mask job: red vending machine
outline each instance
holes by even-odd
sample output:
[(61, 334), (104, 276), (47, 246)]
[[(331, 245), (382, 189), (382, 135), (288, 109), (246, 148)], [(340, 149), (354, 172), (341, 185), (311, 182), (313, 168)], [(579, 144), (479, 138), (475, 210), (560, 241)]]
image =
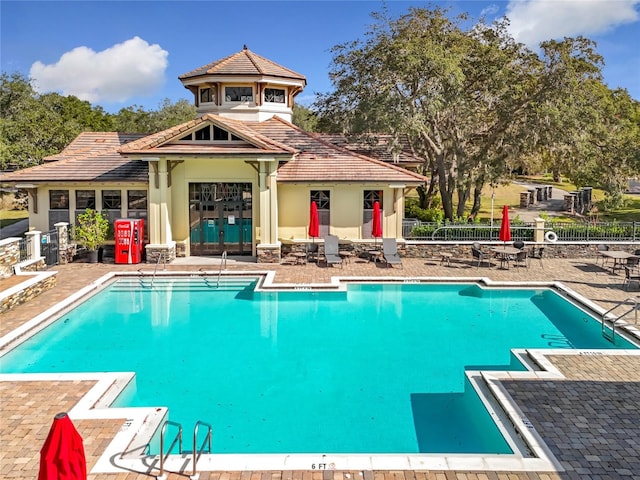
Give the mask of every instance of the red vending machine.
[(144, 219), (117, 219), (114, 224), (115, 230), (115, 263), (120, 264), (136, 264), (142, 261), (144, 242)]

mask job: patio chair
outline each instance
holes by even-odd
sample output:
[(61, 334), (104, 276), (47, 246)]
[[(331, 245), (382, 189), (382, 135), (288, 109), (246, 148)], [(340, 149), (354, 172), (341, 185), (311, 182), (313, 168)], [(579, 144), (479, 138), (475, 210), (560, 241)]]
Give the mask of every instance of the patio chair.
[(632, 282), (636, 282), (640, 289), (640, 275), (634, 275), (629, 267), (625, 265), (624, 267), (625, 271), (624, 290), (628, 290)]
[(306, 245), (307, 262), (313, 261), (317, 261), (318, 259), (319, 245), (316, 243), (311, 243)]
[(483, 262), (487, 263), (490, 268), (491, 263), (489, 254), (483, 252), (480, 248), (479, 243), (474, 243), (471, 248), (473, 261), (477, 261), (476, 268), (478, 268)]
[(598, 263), (598, 259), (602, 259), (602, 267), (604, 267), (607, 262), (608, 262), (609, 258), (601, 254), (601, 252), (609, 250), (609, 246), (604, 244), (599, 244), (598, 246), (597, 244), (597, 249), (596, 266)]
[(327, 266), (333, 266), (334, 264), (338, 264), (342, 267), (343, 262), (342, 258), (339, 254), (339, 240), (337, 236), (333, 235), (329, 235), (324, 238), (324, 256)]
[(541, 247), (537, 248), (533, 247), (530, 252), (529, 258), (530, 257), (531, 258), (538, 259), (540, 262), (540, 266), (543, 267), (543, 259), (545, 247)]
[(401, 258), (397, 250), (397, 243), (395, 238), (383, 238), (383, 258), (386, 263), (391, 266), (398, 265), (402, 268), (403, 266)]
[(526, 250), (522, 250), (516, 254), (514, 258), (514, 266), (523, 266), (527, 269), (529, 265), (528, 262), (528, 253)]
[(513, 247), (521, 250), (524, 248), (525, 244), (523, 241), (516, 241), (513, 243)]

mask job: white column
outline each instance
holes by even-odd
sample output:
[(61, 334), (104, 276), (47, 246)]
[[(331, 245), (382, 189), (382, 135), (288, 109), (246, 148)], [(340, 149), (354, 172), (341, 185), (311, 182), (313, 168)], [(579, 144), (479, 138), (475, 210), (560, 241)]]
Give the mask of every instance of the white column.
[(30, 260), (38, 260), (41, 256), (41, 232), (36, 230), (32, 230), (25, 233), (25, 235), (29, 240), (30, 249), (29, 254)]

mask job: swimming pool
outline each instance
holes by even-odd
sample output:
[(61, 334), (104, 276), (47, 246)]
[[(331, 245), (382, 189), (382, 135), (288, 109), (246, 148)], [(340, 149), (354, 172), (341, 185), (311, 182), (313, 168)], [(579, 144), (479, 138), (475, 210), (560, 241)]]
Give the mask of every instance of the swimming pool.
[(199, 418), (215, 425), (214, 451), (221, 453), (511, 453), (512, 449), (467, 381), (464, 371), (524, 369), (511, 354), (515, 348), (592, 349), (636, 348), (619, 335), (614, 345), (602, 337), (600, 323), (550, 289), (493, 289), (471, 284), (349, 284), (345, 291), (254, 291), (257, 279), (235, 279), (221, 283), (199, 278), (162, 279), (151, 285), (134, 278), (117, 281), (2, 358), (1, 372), (136, 371), (136, 384), (117, 400), (116, 406), (169, 405), (170, 419), (192, 426)]

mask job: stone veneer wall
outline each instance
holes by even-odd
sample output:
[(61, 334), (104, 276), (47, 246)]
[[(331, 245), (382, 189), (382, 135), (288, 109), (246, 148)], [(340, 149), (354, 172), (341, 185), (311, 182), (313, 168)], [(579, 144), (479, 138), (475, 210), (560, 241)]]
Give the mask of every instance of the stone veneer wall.
[[(55, 272), (49, 272), (49, 274), (41, 276), (39, 280), (23, 288), (19, 288), (12, 294), (5, 296), (0, 296), (0, 314), (8, 311), (16, 306), (29, 301), (43, 292), (55, 286), (57, 279)], [(24, 283), (28, 283), (35, 275), (24, 275)]]
[[(640, 249), (640, 243), (625, 242), (569, 243), (543, 243), (525, 242), (525, 247), (545, 247), (544, 258), (595, 258), (598, 252), (597, 245), (603, 243), (613, 249), (627, 251), (631, 254)], [(406, 242), (398, 242), (398, 253), (404, 258), (440, 258), (441, 253), (451, 253), (454, 258), (463, 259), (467, 258), (471, 259), (471, 251), (470, 247), (473, 242), (420, 242), (408, 241)], [(383, 244), (379, 241), (375, 243), (348, 243), (340, 244), (340, 250), (350, 251), (354, 256), (367, 256), (367, 251), (376, 248), (381, 249)], [(282, 256), (294, 252), (305, 252), (307, 243), (290, 243), (282, 246)], [(480, 242), (484, 247), (499, 246), (502, 242), (484, 243)], [(319, 251), (322, 253), (322, 243)]]
[(177, 253), (175, 244), (167, 246), (163, 245), (157, 246), (148, 245), (145, 247), (146, 255), (146, 263), (157, 263), (159, 259), (160, 255), (164, 255), (164, 263), (169, 263), (176, 259)]
[(7, 238), (9, 239), (0, 240), (0, 279), (11, 277), (14, 273), (14, 265), (18, 264), (20, 257), (19, 242), (19, 238)]
[(257, 263), (268, 263), (272, 264), (275, 263), (279, 263), (281, 258), (281, 247), (277, 245), (269, 246), (259, 245), (256, 250), (257, 256)]

